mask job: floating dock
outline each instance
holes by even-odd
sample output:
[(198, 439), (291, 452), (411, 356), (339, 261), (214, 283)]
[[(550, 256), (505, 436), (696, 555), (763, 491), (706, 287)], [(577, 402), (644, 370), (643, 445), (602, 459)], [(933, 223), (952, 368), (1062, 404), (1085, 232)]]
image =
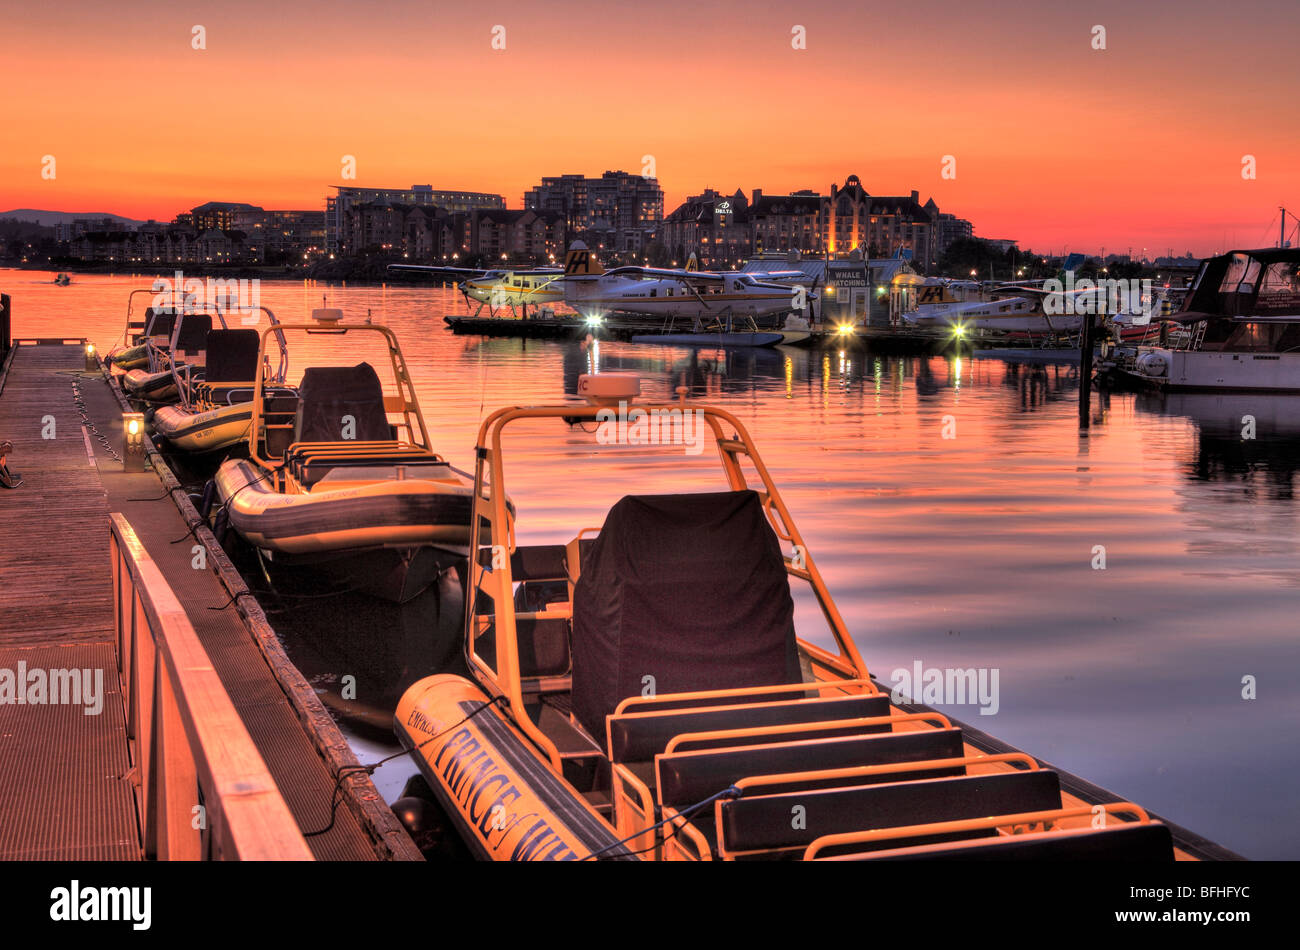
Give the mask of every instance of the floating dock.
[[(127, 472), (123, 412), (130, 410), (96, 359), (88, 363), (83, 341), (24, 340), (9, 348), (0, 373), (0, 437), (14, 444), (7, 464), (25, 479), (20, 489), (0, 491), (0, 560), (6, 575), (0, 590), (0, 677), (8, 671), (49, 671), (50, 696), (5, 697), (0, 679), (0, 859), (284, 858), (354, 860), (420, 860), (419, 852), (369, 779), (313, 690), (286, 656), (260, 607), (146, 436), (144, 472)], [(55, 670), (103, 679), (96, 703), (51, 703)]]
[[(679, 336), (681, 331), (659, 319), (621, 318), (593, 324), (581, 318), (487, 317), (448, 315), (443, 319), (455, 334), (559, 340), (580, 340), (588, 337), (622, 341), (671, 332)], [(969, 344), (955, 339), (946, 329), (926, 327), (887, 327), (855, 326), (850, 334), (833, 327), (790, 332), (793, 345), (822, 346), (864, 345), (876, 352), (903, 355), (929, 354), (968, 348)], [(700, 333), (701, 343), (711, 334)], [(663, 345), (681, 345), (675, 341)], [(642, 344), (651, 340), (637, 339)]]

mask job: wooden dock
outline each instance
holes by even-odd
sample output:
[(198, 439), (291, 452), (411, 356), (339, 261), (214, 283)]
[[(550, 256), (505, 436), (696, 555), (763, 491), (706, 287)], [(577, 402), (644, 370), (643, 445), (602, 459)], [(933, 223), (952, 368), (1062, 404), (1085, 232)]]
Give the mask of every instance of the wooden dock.
[[(87, 371), (83, 346), (68, 341), (14, 346), (0, 372), (0, 438), (14, 443), (8, 465), (25, 479), (21, 488), (0, 493), (0, 859), (125, 859), (173, 856), (307, 856), (343, 860), (418, 859), (420, 855), (364, 772), (353, 770), (336, 782), (340, 770), (358, 763), (314, 692), (288, 660), (259, 607), (159, 456), (150, 449), (150, 468), (140, 474), (124, 472), (123, 404), (100, 370)], [(89, 715), (87, 704), (20, 703), (3, 691), (18, 670), (102, 671), (101, 710)], [(225, 828), (257, 828), (267, 815), (291, 814), (295, 827), (245, 833), (243, 845), (187, 832), (197, 799), (209, 813), (221, 813)], [(263, 795), (269, 806), (250, 819), (237, 801), (269, 773)], [(166, 759), (150, 758), (151, 744), (170, 722)], [(248, 850), (260, 839), (274, 839), (283, 831), (281, 850)], [(211, 720), (221, 708), (233, 710), (223, 732)], [(212, 800), (222, 789), (240, 788), (229, 803)], [(245, 753), (231, 755), (244, 734), (252, 741)], [(189, 755), (176, 755), (175, 743), (189, 741)], [(224, 735), (214, 749), (202, 736)]]
[[(678, 321), (677, 327), (658, 318), (636, 318), (623, 315), (594, 324), (575, 317), (540, 318), (530, 315), (527, 319), (502, 315), (494, 317), (450, 315), (443, 318), (454, 334), (551, 340), (582, 340), (590, 336), (597, 339), (627, 341), (636, 336), (689, 331), (689, 321)], [(797, 346), (864, 346), (871, 351), (885, 355), (926, 355), (945, 352), (964, 352), (970, 349), (969, 341), (955, 339), (950, 332), (941, 328), (900, 326), (896, 327), (854, 326), (850, 334), (825, 326), (806, 331), (796, 331)]]

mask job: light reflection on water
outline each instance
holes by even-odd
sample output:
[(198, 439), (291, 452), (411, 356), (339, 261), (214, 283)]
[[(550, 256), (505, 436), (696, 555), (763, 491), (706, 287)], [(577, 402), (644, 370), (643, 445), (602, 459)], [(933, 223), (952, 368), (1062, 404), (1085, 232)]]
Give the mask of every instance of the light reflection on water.
[[(1294, 681), (1300, 673), (1295, 620), (1300, 603), (1296, 479), (1300, 458), (1300, 397), (1094, 395), (1095, 426), (1081, 437), (1076, 423), (1077, 373), (1069, 366), (1014, 366), (991, 360), (874, 357), (861, 349), (733, 351), (455, 337), (443, 328), (442, 315), (465, 310), (459, 296), (446, 289), (345, 287), (263, 282), (262, 299), (284, 320), (304, 318), (324, 293), (353, 320), (371, 314), (399, 332), (437, 450), (467, 469), (479, 419), (500, 405), (544, 403), (574, 391), (578, 375), (595, 369), (641, 373), (647, 393), (667, 399), (679, 385), (732, 411), (751, 429), (866, 659), (881, 678), (918, 660), (928, 667), (994, 667), (1000, 670), (1000, 711), (985, 718), (972, 706), (949, 708), (954, 715), (1253, 858), (1300, 857), (1300, 807), (1291, 791), (1300, 776)], [(432, 633), (436, 592), (397, 616), (369, 606), (309, 601), (271, 610), (295, 660), (329, 699), (344, 673), (358, 676), (360, 692), (346, 722), (369, 760), (392, 744), (388, 719), (404, 685), (455, 658), (454, 630)], [(625, 449), (600, 452), (589, 434), (543, 427), (519, 439), (507, 459), (508, 490), (519, 508), (521, 542), (565, 540), (600, 520), (628, 475), (627, 492), (713, 488), (712, 459)], [(87, 335), (105, 350), (122, 331), (126, 290), (147, 280), (86, 275), (59, 289), (32, 272), (0, 271), (0, 288), (14, 297), (15, 336)], [(394, 764), (377, 776), (385, 795), (396, 795), (407, 773)], [(1258, 676), (1259, 699), (1240, 699), (1245, 675)], [(687, 481), (667, 482), (649, 463), (665, 462)], [(1242, 440), (1242, 416), (1256, 418), (1256, 439)], [(1097, 545), (1105, 546), (1106, 570), (1092, 569)], [(442, 612), (455, 615), (454, 593), (443, 593)], [(299, 368), (311, 357), (296, 350), (291, 357)]]

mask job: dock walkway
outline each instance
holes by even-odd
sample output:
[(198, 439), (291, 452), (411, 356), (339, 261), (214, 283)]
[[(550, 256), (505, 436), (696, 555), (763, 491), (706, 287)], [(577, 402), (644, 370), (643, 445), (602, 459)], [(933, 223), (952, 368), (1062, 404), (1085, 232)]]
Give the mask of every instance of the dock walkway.
[(250, 608), (222, 573), (224, 557), (206, 531), (184, 516), (168, 472), (125, 473), (122, 405), (103, 374), (86, 370), (83, 349), (78, 345), (46, 343), (15, 347), (0, 379), (0, 437), (14, 443), (8, 465), (25, 479), (20, 489), (0, 492), (0, 678), (7, 670), (102, 669), (103, 711), (87, 716), (82, 706), (5, 704), (0, 680), (0, 859), (139, 859), (143, 854), (116, 654), (113, 584), (109, 550), (109, 516), (121, 512), (176, 596), (302, 834), (329, 829), (305, 838), (316, 859), (419, 858), (366, 776), (351, 774), (336, 797), (334, 775), (341, 763), (355, 762), (332, 722), (290, 663), (275, 664), (248, 621)]

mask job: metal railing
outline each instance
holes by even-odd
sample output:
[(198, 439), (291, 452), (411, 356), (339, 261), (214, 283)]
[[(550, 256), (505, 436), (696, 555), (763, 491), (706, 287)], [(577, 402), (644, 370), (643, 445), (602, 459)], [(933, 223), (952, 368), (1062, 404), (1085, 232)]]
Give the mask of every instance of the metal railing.
[(179, 601), (123, 515), (112, 513), (110, 531), (117, 652), (144, 857), (163, 860), (310, 860), (314, 859), (261, 756), (241, 720)]

